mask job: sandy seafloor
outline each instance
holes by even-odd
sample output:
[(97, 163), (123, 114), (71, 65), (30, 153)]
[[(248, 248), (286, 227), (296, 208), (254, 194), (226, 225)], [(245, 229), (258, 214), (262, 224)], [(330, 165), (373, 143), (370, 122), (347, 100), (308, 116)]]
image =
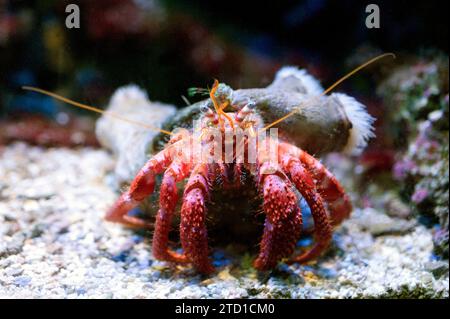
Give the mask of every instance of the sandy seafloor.
[[(216, 274), (210, 277), (199, 276), (188, 267), (176, 266), (153, 260), (151, 252), (150, 234), (142, 236), (120, 225), (109, 223), (103, 220), (104, 213), (117, 196), (108, 184), (108, 172), (113, 168), (113, 161), (106, 151), (86, 148), (76, 149), (46, 149), (15, 143), (0, 150), (0, 298), (356, 298), (391, 297), (448, 298), (449, 291), (448, 262), (433, 259), (431, 230), (417, 224), (395, 220), (370, 208), (355, 209), (351, 218), (336, 230), (333, 253), (328, 254), (311, 266), (281, 265), (271, 273), (259, 274), (248, 266), (251, 256), (241, 256), (213, 247), (214, 263), (219, 266)], [(378, 231), (380, 227), (400, 228), (397, 232)]]

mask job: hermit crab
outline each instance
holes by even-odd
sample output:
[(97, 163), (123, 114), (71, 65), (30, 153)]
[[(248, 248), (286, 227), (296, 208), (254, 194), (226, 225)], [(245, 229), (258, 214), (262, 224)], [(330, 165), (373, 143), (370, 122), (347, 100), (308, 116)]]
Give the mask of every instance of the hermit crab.
[[(228, 86), (215, 80), (207, 99), (188, 108), (190, 112), (182, 111), (175, 115), (177, 124), (183, 128), (174, 129), (173, 124), (167, 124), (160, 129), (161, 135), (154, 138), (154, 153), (137, 173), (129, 187), (117, 200), (105, 215), (107, 220), (138, 228), (153, 228), (152, 253), (156, 259), (178, 263), (191, 263), (199, 272), (207, 274), (215, 271), (210, 256), (207, 224), (209, 203), (214, 202), (217, 191), (241, 193), (250, 185), (261, 200), (265, 221), (258, 254), (253, 263), (255, 268), (262, 271), (273, 269), (282, 259), (289, 263), (305, 263), (320, 256), (329, 245), (334, 228), (350, 215), (352, 207), (349, 197), (332, 173), (317, 159), (312, 155), (335, 150), (348, 150), (362, 148), (373, 134), (371, 125), (373, 120), (356, 100), (343, 94), (326, 95), (338, 84), (363, 67), (386, 55), (381, 55), (355, 69), (326, 90), (321, 89), (320, 85), (303, 71), (292, 68), (283, 68), (269, 87), (260, 89), (233, 90)], [(313, 218), (315, 243), (310, 250), (299, 254), (295, 254), (295, 248), (302, 231), (302, 212), (299, 205), (299, 197), (303, 197), (309, 207)], [(159, 207), (153, 224), (128, 213), (153, 193), (159, 175), (163, 175), (159, 189)], [(172, 228), (173, 218), (180, 214), (179, 230), (182, 252), (172, 250), (169, 244), (169, 234)], [(180, 200), (177, 185), (185, 181), (182, 198)], [(196, 119), (192, 125), (185, 124), (187, 118)], [(179, 200), (181, 204), (180, 213), (176, 210)], [(40, 89), (32, 89), (43, 93), (50, 94)], [(290, 123), (294, 118), (298, 122)]]

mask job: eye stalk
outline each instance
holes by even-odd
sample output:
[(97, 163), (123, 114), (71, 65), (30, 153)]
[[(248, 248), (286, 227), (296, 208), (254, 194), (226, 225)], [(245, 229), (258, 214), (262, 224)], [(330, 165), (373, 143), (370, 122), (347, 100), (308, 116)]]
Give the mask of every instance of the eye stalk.
[(205, 102), (200, 108), (200, 112), (205, 114), (206, 115), (213, 112), (212, 111), (213, 104), (211, 100), (209, 100)]
[[(210, 99), (212, 102), (216, 113), (218, 117), (218, 121), (222, 130), (224, 128), (223, 123), (222, 116), (226, 118), (226, 119), (234, 130), (234, 125), (233, 121), (230, 116), (226, 114), (223, 110), (228, 105), (231, 100), (229, 97), (232, 92), (231, 88), (227, 86), (222, 86), (222, 91), (219, 92), (219, 97), (221, 98), (219, 101), (216, 95), (218, 90), (220, 86), (219, 81), (216, 79), (212, 88), (210, 92)], [(226, 98), (224, 102), (223, 102), (224, 95)], [(225, 88), (230, 88), (231, 92), (227, 89)]]
[(206, 100), (200, 107), (200, 111), (207, 120), (206, 120), (204, 128), (208, 127), (212, 127), (216, 126), (219, 122), (218, 116), (213, 110), (213, 102), (210, 100)]
[(248, 103), (247, 103), (245, 107), (246, 107), (251, 110), (254, 110), (256, 107), (256, 102), (251, 100), (250, 99)]
[(247, 103), (238, 113), (236, 117), (236, 119), (238, 122), (242, 122), (249, 114), (253, 113), (256, 107), (256, 102), (250, 99), (247, 99)]

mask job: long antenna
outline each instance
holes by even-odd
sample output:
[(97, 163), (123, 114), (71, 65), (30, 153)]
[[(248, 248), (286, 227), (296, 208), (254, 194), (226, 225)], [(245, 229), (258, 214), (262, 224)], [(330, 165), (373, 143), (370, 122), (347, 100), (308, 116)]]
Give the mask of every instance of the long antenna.
[[(357, 67), (338, 80), (319, 95), (314, 97), (312, 101), (310, 99), (309, 102), (311, 102), (327, 94), (344, 81), (362, 69), (375, 62), (385, 57), (390, 56), (396, 58), (395, 53), (386, 53), (381, 55), (377, 56)], [(261, 129), (260, 132), (264, 131), (281, 122), (298, 112), (298, 108), (295, 108), (294, 110), (282, 117), (278, 119)], [(299, 104), (302, 105), (303, 103)]]
[(210, 92), (210, 98), (213, 103), (215, 110), (218, 115), (219, 123), (222, 128), (222, 122), (221, 115), (223, 115), (227, 120), (230, 124), (230, 125), (234, 130), (234, 125), (232, 120), (230, 116), (226, 114), (223, 110), (226, 105), (227, 104), (222, 105), (218, 105), (218, 103), (215, 97), (215, 94), (217, 90), (219, 85), (219, 82), (216, 78), (213, 85), (213, 87)]
[(143, 127), (150, 130), (160, 132), (168, 135), (172, 135), (172, 133), (166, 130), (161, 129), (153, 127), (141, 122), (128, 119), (114, 112), (110, 111), (105, 111), (92, 106), (91, 106), (74, 101), (59, 95), (46, 90), (34, 87), (27, 86), (23, 86), (22, 89), (37, 92), (52, 97), (56, 99), (74, 106), (94, 112), (107, 115), (129, 123)]

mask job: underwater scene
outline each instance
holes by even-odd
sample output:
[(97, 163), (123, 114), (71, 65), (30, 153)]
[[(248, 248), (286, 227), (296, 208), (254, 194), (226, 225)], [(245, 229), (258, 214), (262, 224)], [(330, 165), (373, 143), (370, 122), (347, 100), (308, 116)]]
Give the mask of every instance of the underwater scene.
[(449, 96), (448, 18), (439, 1), (378, 1), (284, 0), (265, 5), (241, 1), (127, 0), (65, 1), (47, 0), (0, 0), (0, 299), (46, 298), (157, 299), (449, 299)]

